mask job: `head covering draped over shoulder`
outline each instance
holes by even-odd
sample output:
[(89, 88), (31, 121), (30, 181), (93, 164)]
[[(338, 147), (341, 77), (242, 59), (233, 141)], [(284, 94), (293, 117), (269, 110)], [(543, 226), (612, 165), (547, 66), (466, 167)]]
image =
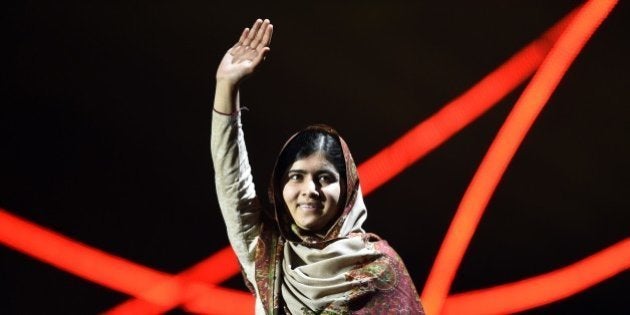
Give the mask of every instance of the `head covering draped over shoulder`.
[[(361, 226), (368, 216), (360, 188), (357, 169), (346, 143), (333, 128), (323, 125), (313, 125), (292, 136), (283, 147), (273, 172), (269, 193), (272, 210), (264, 220), (255, 253), (255, 276), (259, 296), (268, 314), (347, 314), (351, 313), (364, 314), (386, 313), (407, 314), (423, 314), (418, 295), (402, 261), (390, 246), (374, 234), (366, 233)], [(282, 194), (284, 173), (289, 165), (280, 158), (287, 155), (287, 148), (295, 147), (295, 142), (303, 132), (315, 132), (332, 136), (341, 147), (345, 164), (340, 180), (345, 188), (341, 195), (343, 208), (323, 232), (316, 233), (302, 230), (295, 223), (286, 208)]]

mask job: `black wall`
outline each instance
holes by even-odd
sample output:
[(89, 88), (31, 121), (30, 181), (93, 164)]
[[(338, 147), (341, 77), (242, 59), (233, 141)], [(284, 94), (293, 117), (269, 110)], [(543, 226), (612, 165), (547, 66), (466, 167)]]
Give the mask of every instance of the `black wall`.
[[(177, 273), (228, 244), (214, 191), (208, 146), (214, 70), (224, 52), (256, 17), (270, 18), (275, 27), (271, 53), (263, 68), (242, 87), (243, 103), (251, 109), (242, 117), (258, 191), (263, 197), (276, 152), (291, 133), (309, 124), (323, 122), (336, 127), (349, 143), (356, 160), (362, 162), (461, 93), (577, 6), (573, 1), (485, 1), (481, 3), (440, 4), (405, 1), (321, 1), (287, 3), (183, 1), (70, 2), (22, 1), (5, 6), (0, 121), (0, 207), (89, 245), (165, 272)], [(628, 237), (630, 219), (628, 198), (630, 113), (628, 106), (628, 4), (621, 2), (594, 35), (565, 76), (516, 155), (486, 211), (450, 290), (456, 293), (518, 280), (563, 267)], [(522, 86), (473, 124), (367, 198), (369, 217), (366, 228), (388, 240), (402, 256), (420, 291), (448, 226), (471, 177), (521, 90)], [(85, 314), (101, 312), (125, 300), (127, 296), (66, 273), (0, 245), (0, 313), (44, 313)], [(546, 313), (629, 313), (626, 302), (630, 281), (627, 272), (569, 298), (532, 311)], [(245, 289), (238, 274), (225, 285)]]

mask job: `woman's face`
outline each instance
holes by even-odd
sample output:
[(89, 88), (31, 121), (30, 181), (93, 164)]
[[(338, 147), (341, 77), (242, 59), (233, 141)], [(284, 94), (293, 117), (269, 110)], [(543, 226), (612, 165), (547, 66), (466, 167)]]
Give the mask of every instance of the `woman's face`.
[(326, 159), (323, 153), (317, 152), (307, 157), (297, 160), (290, 166), (286, 174), (283, 192), (283, 197), (288, 210), (294, 221), (301, 229), (316, 232), (322, 230), (336, 215), (339, 210), (339, 203), (341, 188), (339, 173), (331, 162)]

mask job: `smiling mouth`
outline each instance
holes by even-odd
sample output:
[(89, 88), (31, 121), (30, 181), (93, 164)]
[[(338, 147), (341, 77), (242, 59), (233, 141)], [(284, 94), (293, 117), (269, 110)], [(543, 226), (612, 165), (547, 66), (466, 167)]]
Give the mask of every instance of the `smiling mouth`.
[(315, 211), (323, 208), (323, 205), (315, 203), (298, 203), (298, 208), (304, 211)]

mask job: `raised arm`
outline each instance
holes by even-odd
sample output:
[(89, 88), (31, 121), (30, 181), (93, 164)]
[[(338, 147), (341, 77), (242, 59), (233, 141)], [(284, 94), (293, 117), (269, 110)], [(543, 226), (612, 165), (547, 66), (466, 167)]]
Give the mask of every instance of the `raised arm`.
[(246, 28), (237, 42), (223, 57), (216, 74), (217, 82), (212, 120), (211, 150), (215, 176), (215, 184), (219, 203), (226, 226), (230, 242), (249, 281), (254, 284), (254, 251), (261, 224), (261, 206), (255, 190), (240, 120), (238, 93), (238, 87), (241, 81), (254, 71), (269, 50), (272, 28), (269, 21), (256, 20), (251, 30)]
[(263, 21), (259, 19), (253, 25), (251, 29), (245, 28), (236, 44), (227, 51), (218, 68), (216, 75), (216, 89), (214, 103), (214, 109), (220, 113), (229, 114), (239, 110), (238, 87), (242, 80), (255, 71), (255, 70), (270, 50), (269, 45), (271, 41), (273, 26), (268, 19)]

